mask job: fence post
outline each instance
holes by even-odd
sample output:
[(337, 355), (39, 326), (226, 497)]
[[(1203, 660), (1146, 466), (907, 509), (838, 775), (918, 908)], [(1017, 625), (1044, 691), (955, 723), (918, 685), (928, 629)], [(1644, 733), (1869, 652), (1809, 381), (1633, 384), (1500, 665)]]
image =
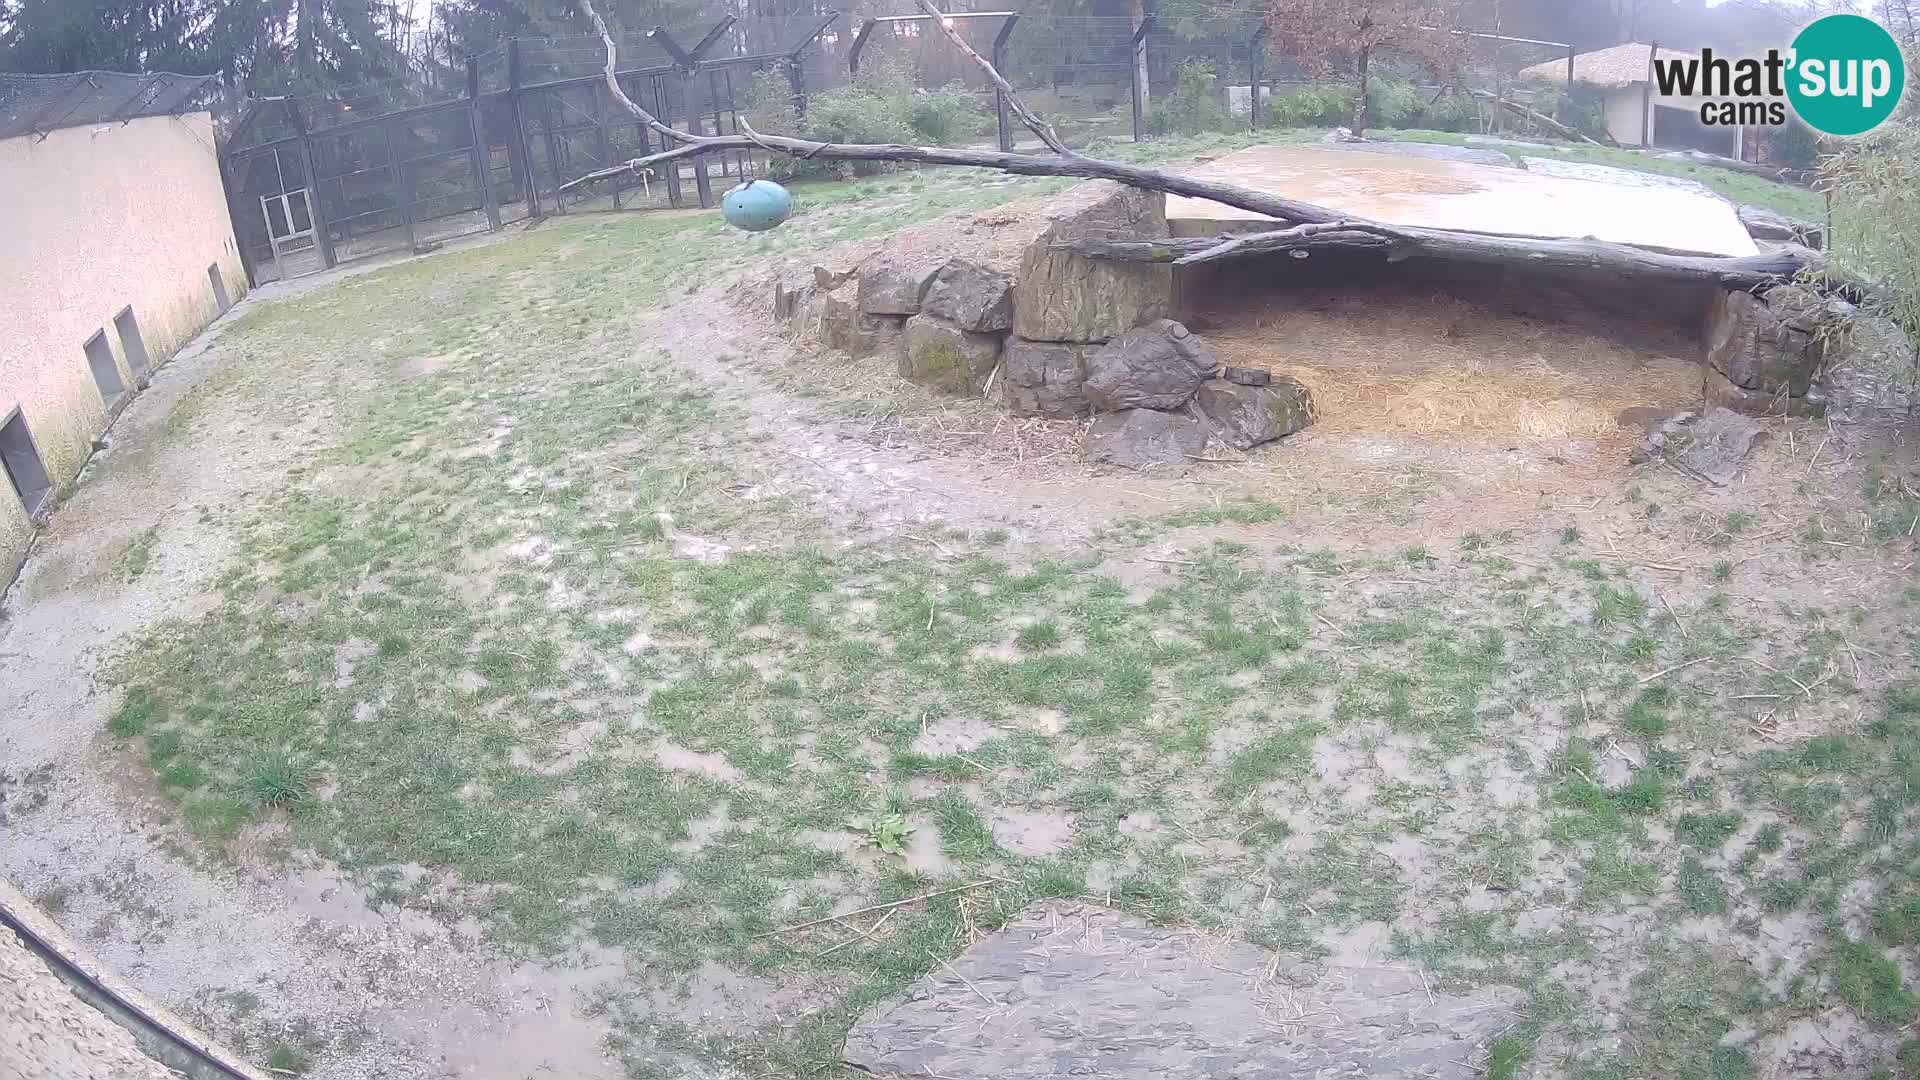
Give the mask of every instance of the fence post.
[[(596, 155), (602, 168), (613, 164), (611, 144), (607, 129), (606, 106), (609, 93), (604, 81), (596, 81), (590, 84), (592, 91), (593, 117), (596, 136)], [(615, 210), (621, 209), (620, 186), (617, 181), (612, 185), (611, 202)]]
[[(1003, 152), (1012, 152), (1013, 144), (1008, 102), (1005, 92), (995, 88), (998, 147)], [(1019, 12), (1005, 18), (994, 40), (991, 61), (995, 69), (1005, 74), (1005, 50), (1011, 35), (1020, 18)]]
[(537, 190), (538, 184), (521, 106), (522, 62), (519, 39), (513, 38), (507, 42), (509, 77), (508, 104), (513, 129), (513, 147), (520, 159), (522, 180), (530, 216), (536, 218), (543, 217)]
[(804, 64), (797, 52), (784, 57), (783, 65), (791, 90), (791, 98), (797, 119), (805, 120), (808, 101), (805, 82)]
[[(687, 129), (696, 135), (704, 134), (700, 104), (700, 80), (698, 70), (694, 69), (682, 72), (682, 81), (685, 88), (685, 110), (687, 118)], [(694, 169), (694, 177), (698, 202), (701, 208), (712, 207), (712, 195), (711, 184), (704, 155), (696, 154), (689, 159)], [(672, 162), (671, 166), (677, 173), (679, 166), (678, 162)]]
[[(678, 209), (682, 204), (683, 196), (681, 183), (679, 161), (668, 161), (665, 166), (670, 205)], [(656, 117), (670, 117), (671, 113), (667, 110), (666, 91), (668, 75), (657, 75), (652, 77), (655, 107), (653, 111)], [(661, 143), (661, 151), (673, 149), (663, 136)]]
[(1249, 41), (1249, 95), (1250, 131), (1256, 131), (1260, 128), (1262, 60), (1264, 39), (1268, 30), (1264, 22), (1254, 33)]
[(401, 210), (409, 252), (417, 253), (417, 241), (415, 223), (414, 191), (410, 172), (402, 162), (400, 143), (398, 137), (400, 126), (398, 121), (390, 119), (382, 126), (386, 138), (391, 180), (396, 199)]
[(1129, 63), (1133, 142), (1138, 143), (1144, 141), (1144, 101), (1146, 90), (1142, 83), (1147, 56), (1145, 41), (1147, 36), (1154, 27), (1156, 16), (1150, 13), (1143, 16), (1131, 39)]
[[(325, 268), (335, 267), (337, 261), (318, 183), (317, 163), (306, 124), (296, 101), (290, 98), (286, 103), (286, 113), (296, 130), (303, 168), (306, 174), (309, 196), (307, 200), (309, 213)], [(269, 151), (277, 155), (280, 150)]]
[(1561, 103), (1561, 114), (1558, 118), (1564, 123), (1571, 123), (1573, 112), (1573, 103), (1572, 99), (1575, 76), (1575, 47), (1569, 43), (1567, 50), (1566, 84)]
[(469, 56), (466, 63), (468, 110), (471, 134), (470, 161), (483, 196), (483, 207), (489, 222), (489, 231), (497, 231), (501, 226), (498, 203), (491, 176), (491, 148), (486, 139), (480, 111), (478, 59)]

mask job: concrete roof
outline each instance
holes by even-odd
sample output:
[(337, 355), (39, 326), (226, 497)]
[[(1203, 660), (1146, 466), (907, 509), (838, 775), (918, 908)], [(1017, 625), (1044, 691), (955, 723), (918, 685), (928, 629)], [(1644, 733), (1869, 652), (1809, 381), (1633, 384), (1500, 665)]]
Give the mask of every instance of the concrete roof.
[[(1578, 54), (1574, 58), (1574, 80), (1609, 88), (1617, 88), (1645, 82), (1647, 78), (1649, 50), (1654, 47), (1645, 43), (1629, 42), (1609, 48)], [(1564, 58), (1529, 66), (1518, 73), (1524, 78), (1540, 78), (1557, 81), (1564, 80), (1566, 73), (1566, 62)], [(1659, 48), (1660, 59), (1698, 59), (1698, 53)]]

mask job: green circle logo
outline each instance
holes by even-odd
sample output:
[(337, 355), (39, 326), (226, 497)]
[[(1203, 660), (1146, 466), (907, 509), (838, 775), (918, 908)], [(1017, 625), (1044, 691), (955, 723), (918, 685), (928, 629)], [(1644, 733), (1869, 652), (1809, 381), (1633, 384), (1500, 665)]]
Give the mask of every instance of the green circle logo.
[(1857, 135), (1871, 130), (1889, 118), (1900, 100), (1905, 84), (1905, 61), (1893, 35), (1873, 20), (1853, 14), (1835, 14), (1816, 19), (1794, 38), (1787, 80), (1788, 98), (1800, 119), (1819, 132), (1841, 136)]

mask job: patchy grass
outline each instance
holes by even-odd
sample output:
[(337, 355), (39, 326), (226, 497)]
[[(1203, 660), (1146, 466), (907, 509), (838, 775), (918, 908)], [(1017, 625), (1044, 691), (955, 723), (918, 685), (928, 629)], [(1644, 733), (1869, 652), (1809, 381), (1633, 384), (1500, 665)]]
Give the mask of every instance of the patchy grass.
[[(1914, 1011), (1898, 965), (1918, 933), (1920, 693), (1867, 686), (1838, 667), (1850, 648), (1908, 656), (1904, 621), (1729, 603), (1706, 566), (1683, 575), (1692, 602), (1609, 559), (1571, 519), (1418, 543), (1306, 547), (1278, 501), (1220, 502), (1110, 523), (1089, 546), (1057, 550), (965, 528), (843, 533), (766, 481), (794, 465), (761, 447), (748, 416), (664, 357), (641, 316), (755, 252), (795, 248), (953, 206), (980, 206), (1037, 189), (918, 172), (805, 192), (815, 222), (744, 241), (709, 217), (638, 215), (557, 220), (514, 240), (354, 276), (248, 314), (221, 336), (231, 374), (182, 413), (189, 427), (223, 409), (268, 421), (322, 406), (341, 423), (264, 509), (232, 516), (237, 553), (210, 612), (169, 622), (119, 660), (109, 732), (144, 760), (188, 827), (212, 845), (265, 820), (391, 899), (483, 921), (496, 940), (548, 957), (586, 941), (646, 958), (605, 1004), (636, 1069), (668, 1047), (778, 1076), (824, 1073), (850, 1020), (1038, 898), (1091, 896), (1144, 916), (1319, 958), (1362, 924), (1392, 924), (1394, 954), (1447, 981), (1514, 984), (1528, 993), (1527, 1024), (1493, 1044), (1489, 1075), (1522, 1075), (1554, 1054), (1606, 1075), (1747, 1076), (1748, 1050), (1718, 1042), (1737, 1026), (1773, 1033), (1806, 1011), (1846, 1007), (1891, 1033)], [(655, 1024), (644, 1003), (714, 963), (813, 995), (792, 1027), (721, 1041)], [(1742, 991), (1741, 927), (1791, 911), (1815, 915), (1810, 970), (1787, 995)], [(814, 918), (985, 880), (981, 887), (903, 906), (871, 938)], [(395, 866), (427, 865), (460, 884), (451, 897), (411, 897)], [(1143, 576), (1137, 556), (1148, 542), (1179, 552)], [(1632, 1039), (1595, 1028), (1608, 1009)], [(1717, 521), (1739, 543), (1756, 524)]]

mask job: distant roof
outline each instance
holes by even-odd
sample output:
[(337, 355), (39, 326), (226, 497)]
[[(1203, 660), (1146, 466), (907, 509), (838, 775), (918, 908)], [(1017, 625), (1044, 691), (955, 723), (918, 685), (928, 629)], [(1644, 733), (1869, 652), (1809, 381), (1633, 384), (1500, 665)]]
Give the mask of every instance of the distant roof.
[[(1629, 42), (1609, 48), (1575, 55), (1573, 63), (1575, 80), (1609, 88), (1622, 87), (1646, 81), (1651, 44)], [(1541, 78), (1559, 81), (1566, 77), (1566, 60), (1560, 59), (1529, 66), (1518, 73), (1524, 78)], [(1679, 50), (1659, 48), (1660, 59), (1697, 59), (1698, 54)]]
[(32, 133), (41, 134), (61, 128), (122, 121), (149, 116), (174, 115), (208, 109), (219, 84), (214, 76), (191, 76), (168, 73), (134, 74), (108, 72), (81, 72), (48, 75), (0, 74), (0, 139)]

